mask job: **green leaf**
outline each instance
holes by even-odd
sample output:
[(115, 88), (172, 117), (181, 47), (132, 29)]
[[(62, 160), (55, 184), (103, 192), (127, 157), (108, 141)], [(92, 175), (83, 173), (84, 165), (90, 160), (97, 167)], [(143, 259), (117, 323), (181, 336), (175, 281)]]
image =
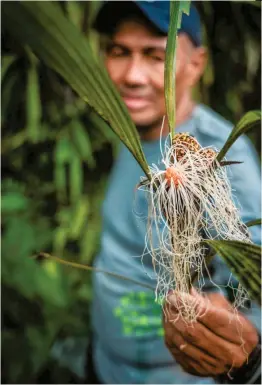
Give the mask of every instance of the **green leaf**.
[(73, 213), (73, 217), (71, 223), (71, 228), (69, 234), (70, 238), (73, 239), (78, 239), (80, 236), (84, 225), (87, 220), (88, 215), (89, 211), (89, 202), (87, 198), (88, 197), (82, 197), (76, 204), (76, 206)]
[(240, 161), (221, 161), (220, 164), (220, 166), (227, 166), (235, 164), (240, 164), (244, 162)]
[(95, 255), (95, 253), (98, 249), (99, 244), (100, 240), (100, 235), (99, 231), (100, 229), (98, 221), (93, 219), (87, 223), (87, 225), (82, 238), (81, 241), (81, 260), (85, 263), (91, 263)]
[(245, 223), (246, 226), (249, 227), (253, 226), (260, 225), (262, 224), (262, 219), (260, 218), (258, 219), (251, 220)]
[(70, 132), (72, 137), (72, 141), (75, 146), (78, 153), (81, 159), (85, 161), (92, 170), (95, 166), (95, 161), (89, 136), (87, 131), (80, 120), (74, 120), (72, 121), (71, 126), (71, 130)]
[(175, 110), (176, 106), (175, 91), (175, 70), (177, 34), (177, 32), (181, 25), (182, 12), (189, 14), (190, 10), (190, 5), (191, 1), (170, 1), (170, 20), (167, 43), (166, 49), (165, 70), (165, 96), (167, 116), (168, 118), (169, 130), (172, 136), (174, 132), (175, 126)]
[(113, 152), (113, 156), (116, 157), (118, 153), (119, 144), (119, 140), (114, 134), (110, 128), (110, 127), (98, 114), (93, 111), (94, 112), (91, 112), (89, 116), (91, 125), (95, 131), (96, 136), (97, 140), (92, 139), (94, 144), (95, 149), (100, 149), (103, 145), (103, 141), (107, 141), (111, 143)]
[(260, 126), (259, 122), (261, 122), (261, 111), (257, 110), (253, 111), (251, 111), (245, 114), (242, 118), (233, 129), (223, 147), (217, 156), (217, 160), (220, 162), (223, 159), (227, 152), (233, 144), (238, 138), (240, 136), (245, 133), (252, 128), (256, 126)]
[(1, 81), (2, 81), (6, 73), (9, 68), (13, 63), (16, 59), (16, 56), (14, 55), (6, 55), (2, 57), (1, 62)]
[(141, 145), (137, 131), (120, 96), (105, 70), (94, 56), (86, 39), (78, 30), (64, 15), (56, 2), (33, 2), (26, 1), (22, 2), (5, 2), (2, 8), (4, 25), (9, 31), (11, 35), (16, 37), (19, 41), (29, 46), (39, 58), (63, 77), (74, 90), (108, 122), (113, 130), (132, 153), (148, 177), (150, 176), (149, 170)]
[(81, 28), (81, 23), (80, 23), (82, 15), (82, 9), (77, 2), (68, 1), (66, 4), (67, 9), (68, 17), (75, 26), (79, 29)]
[(16, 216), (7, 222), (2, 244), (2, 269), (1, 273), (3, 282), (12, 287), (28, 299), (39, 298), (39, 296), (49, 303), (53, 303), (57, 306), (64, 305), (64, 294), (61, 287), (59, 290), (58, 282), (49, 277), (46, 272), (42, 270), (40, 265), (27, 257), (35, 250), (47, 247), (50, 244), (51, 234), (47, 232), (46, 224), (35, 220), (29, 221), (21, 216)]
[(20, 193), (18, 192), (9, 192), (1, 197), (1, 209), (3, 214), (8, 213), (13, 213), (19, 211), (24, 211), (27, 207), (28, 209), (28, 199)]
[(70, 185), (70, 203), (74, 205), (80, 198), (83, 191), (83, 169), (82, 164), (80, 160), (77, 155), (70, 161), (69, 187)]
[(65, 164), (70, 162), (71, 160), (75, 155), (75, 151), (68, 137), (65, 135), (58, 141), (57, 142), (55, 152), (55, 163), (58, 164)]
[(249, 4), (255, 6), (259, 8), (261, 8), (261, 2), (257, 0), (233, 0), (237, 3), (244, 3)]
[[(95, 129), (95, 130), (99, 130), (108, 141), (111, 142), (118, 139), (114, 136), (114, 135), (107, 122), (106, 122), (96, 113), (92, 111), (91, 110), (89, 117), (92, 127), (96, 128)], [(101, 137), (101, 135), (99, 132), (99, 137)]]
[(27, 140), (27, 135), (28, 137), (26, 130), (24, 130), (20, 132), (11, 136), (10, 136), (2, 141), (2, 154), (4, 154), (11, 150), (13, 150), (23, 145)]
[(55, 165), (54, 174), (54, 179), (57, 196), (59, 202), (65, 202), (66, 200), (67, 193), (66, 189), (67, 185), (66, 171), (64, 165), (62, 164), (57, 164)]
[(37, 60), (32, 53), (29, 54), (30, 62), (30, 66), (28, 70), (28, 74), (26, 96), (26, 100), (27, 120), (26, 125), (27, 123), (27, 129), (28, 139), (35, 143), (39, 140), (39, 134), (41, 119), (42, 111), (40, 95), (39, 79), (37, 67)]
[(67, 177), (65, 165), (70, 163), (72, 159), (76, 156), (75, 152), (67, 136), (63, 136), (57, 143), (56, 145), (54, 157), (55, 163), (54, 177), (57, 194), (58, 198), (60, 202), (64, 202), (66, 200), (67, 192)]
[(15, 104), (14, 102), (22, 87), (24, 87), (22, 78), (24, 74), (21, 70), (23, 67), (23, 62), (22, 58), (12, 61), (6, 70), (5, 75), (2, 80), (1, 116), (1, 121), (4, 122), (8, 120), (13, 112), (17, 104), (17, 99)]
[(53, 248), (55, 252), (56, 253), (60, 254), (63, 253), (64, 249), (68, 239), (68, 229), (63, 227), (59, 227), (61, 228), (57, 228), (54, 234), (53, 243)]
[(221, 241), (213, 240), (204, 241), (211, 246), (225, 261), (233, 273), (239, 280), (239, 281), (243, 286), (248, 291), (251, 298), (258, 302), (259, 306), (261, 303), (261, 246), (238, 241), (219, 240)]

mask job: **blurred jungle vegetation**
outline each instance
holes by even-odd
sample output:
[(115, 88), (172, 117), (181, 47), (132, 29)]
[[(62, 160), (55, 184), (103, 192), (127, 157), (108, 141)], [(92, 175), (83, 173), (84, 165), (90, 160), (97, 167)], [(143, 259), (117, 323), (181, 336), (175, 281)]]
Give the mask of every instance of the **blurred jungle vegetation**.
[[(61, 266), (50, 260), (34, 259), (30, 257), (42, 250), (69, 260), (90, 264), (99, 248), (101, 217), (100, 212), (108, 176), (117, 152), (118, 140), (104, 121), (85, 104), (59, 76), (40, 61), (36, 59), (27, 46), (20, 46), (3, 27), (2, 32), (2, 105), (1, 123), (2, 127), (2, 334), (2, 383), (83, 383), (83, 373), (78, 348), (85, 349), (84, 342), (89, 333), (89, 304), (92, 297), (91, 277), (89, 273)], [(234, 123), (248, 110), (260, 108), (261, 102), (261, 12), (260, 3), (255, 5), (237, 1), (227, 2), (206, 1), (195, 2), (201, 14), (205, 41), (210, 55), (206, 72), (195, 92), (196, 98), (206, 104)], [(94, 55), (98, 54), (98, 35), (90, 28), (100, 2), (60, 1), (61, 9), (71, 22), (90, 40)], [(261, 132), (250, 132), (251, 138), (260, 154)]]

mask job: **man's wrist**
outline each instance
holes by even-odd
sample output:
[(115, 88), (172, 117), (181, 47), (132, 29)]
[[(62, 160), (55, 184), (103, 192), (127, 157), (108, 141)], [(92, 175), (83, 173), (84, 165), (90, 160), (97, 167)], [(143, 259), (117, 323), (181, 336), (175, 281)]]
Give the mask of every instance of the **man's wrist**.
[(248, 360), (242, 367), (235, 369), (231, 372), (221, 375), (216, 378), (217, 383), (224, 384), (261, 384), (261, 335), (259, 335), (259, 341), (257, 345), (253, 351), (249, 354)]

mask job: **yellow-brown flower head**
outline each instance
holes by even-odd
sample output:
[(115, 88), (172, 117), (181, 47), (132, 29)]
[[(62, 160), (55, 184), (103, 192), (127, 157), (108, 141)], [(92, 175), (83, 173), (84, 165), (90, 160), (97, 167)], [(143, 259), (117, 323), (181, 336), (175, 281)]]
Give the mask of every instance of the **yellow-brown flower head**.
[(176, 160), (179, 161), (183, 158), (187, 151), (188, 150), (193, 153), (199, 151), (201, 147), (197, 140), (192, 136), (187, 133), (179, 133), (174, 136), (172, 141), (172, 145), (175, 145), (177, 149), (176, 152)]
[(209, 148), (204, 148), (199, 151), (199, 153), (201, 156), (201, 157), (206, 164), (209, 165), (215, 160), (217, 153), (213, 149)]

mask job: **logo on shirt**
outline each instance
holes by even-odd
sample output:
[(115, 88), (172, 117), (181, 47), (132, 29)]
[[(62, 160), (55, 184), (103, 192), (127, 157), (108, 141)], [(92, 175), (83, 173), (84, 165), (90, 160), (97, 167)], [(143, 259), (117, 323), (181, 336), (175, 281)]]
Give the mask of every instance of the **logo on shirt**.
[(142, 291), (137, 292), (132, 292), (123, 296), (120, 300), (120, 304), (113, 310), (115, 317), (119, 318), (122, 324), (122, 331), (125, 336), (135, 336), (156, 335), (161, 337), (165, 334), (162, 325), (162, 309), (161, 304), (156, 302), (153, 294)]

